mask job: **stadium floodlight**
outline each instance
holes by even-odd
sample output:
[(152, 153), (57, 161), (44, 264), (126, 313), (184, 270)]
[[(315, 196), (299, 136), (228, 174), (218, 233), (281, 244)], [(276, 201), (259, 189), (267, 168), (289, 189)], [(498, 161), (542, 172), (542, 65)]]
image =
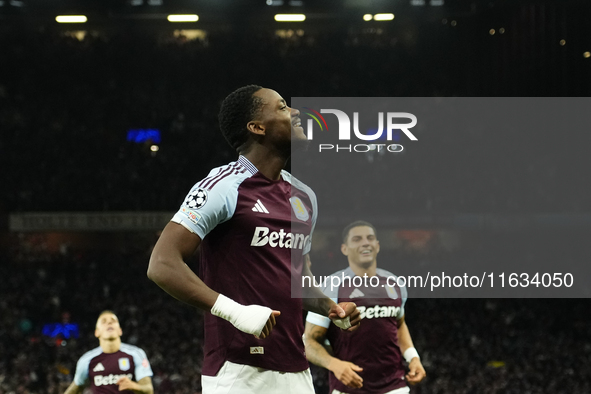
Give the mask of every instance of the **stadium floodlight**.
[(58, 15), (60, 16), (56, 16), (55, 20), (59, 23), (83, 23), (87, 22), (87, 17), (83, 15)]
[(363, 20), (366, 21), (371, 21), (373, 18), (374, 17), (370, 14), (366, 14), (363, 16)]
[(305, 20), (306, 16), (303, 14), (276, 14), (274, 18), (275, 18), (275, 21), (282, 22), (301, 22)]
[(194, 14), (170, 14), (172, 15), (168, 15), (167, 20), (170, 22), (195, 22), (199, 20), (199, 19), (198, 15)]
[(375, 14), (373, 18), (374, 18), (375, 21), (389, 21), (394, 19), (394, 14), (390, 13), (381, 13), (379, 14)]

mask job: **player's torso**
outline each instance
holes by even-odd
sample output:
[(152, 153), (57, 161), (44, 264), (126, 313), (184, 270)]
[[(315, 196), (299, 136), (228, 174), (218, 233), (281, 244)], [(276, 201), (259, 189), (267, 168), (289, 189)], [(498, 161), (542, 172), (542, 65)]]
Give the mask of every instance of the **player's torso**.
[(134, 373), (135, 369), (134, 360), (131, 354), (119, 351), (111, 354), (103, 353), (95, 357), (90, 361), (88, 374), (91, 389), (94, 394), (115, 393), (121, 393), (118, 389), (117, 381), (121, 378), (126, 376), (135, 381)]
[[(364, 371), (360, 373), (364, 380), (365, 389), (354, 392), (381, 392), (386, 389), (391, 390), (405, 385), (402, 358), (398, 341), (398, 325), (397, 320), (401, 316), (403, 304), (400, 287), (396, 286), (388, 286), (385, 277), (379, 277), (379, 283), (374, 279), (375, 286), (360, 287), (345, 285), (340, 287), (338, 294), (338, 302), (354, 302), (360, 311), (362, 319), (359, 329), (352, 333), (344, 332), (331, 324), (327, 333), (327, 337), (332, 345), (335, 356), (340, 359), (350, 361), (362, 367)], [(342, 384), (331, 373), (331, 386), (349, 393)]]
[(206, 358), (212, 365), (204, 365), (203, 373), (207, 375), (215, 374), (224, 360), (287, 372), (301, 371), (307, 368), (302, 339), (303, 323), (301, 318), (302, 300), (292, 296), (292, 281), (299, 283), (303, 265), (303, 253), (313, 227), (313, 203), (309, 195), (284, 180), (271, 181), (258, 173), (240, 183), (234, 214), (226, 221), (217, 225), (203, 240), (201, 254), (201, 272), (205, 283), (215, 290), (243, 304), (260, 304), (282, 312), (272, 335), (264, 340), (259, 340), (250, 335), (238, 331), (227, 322), (212, 316), (206, 316)]
[(279, 292), (287, 296), (290, 292), (291, 275), (301, 275), (303, 250), (308, 241), (312, 226), (312, 205), (308, 195), (284, 181), (271, 181), (256, 174), (239, 185), (235, 212), (229, 220), (216, 226), (203, 240), (201, 257), (205, 260), (203, 266), (203, 273), (207, 282), (216, 287), (228, 288), (239, 293), (238, 297), (248, 301), (247, 297), (263, 298), (265, 294), (276, 298)]
[[(338, 302), (354, 302), (357, 306), (361, 313), (362, 323), (352, 336), (330, 327), (335, 340), (334, 349), (351, 357), (370, 357), (375, 358), (376, 355), (385, 352), (385, 347), (392, 349), (398, 348), (397, 333), (397, 317), (401, 311), (402, 301), (399, 287), (387, 287), (385, 278), (381, 277), (377, 287), (359, 287), (346, 285), (339, 287)], [(364, 345), (363, 350), (356, 344), (363, 338)]]

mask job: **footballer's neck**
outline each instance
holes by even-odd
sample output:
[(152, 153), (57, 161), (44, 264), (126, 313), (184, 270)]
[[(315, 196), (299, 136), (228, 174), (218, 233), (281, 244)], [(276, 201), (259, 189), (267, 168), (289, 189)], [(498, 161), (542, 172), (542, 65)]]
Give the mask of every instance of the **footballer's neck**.
[(111, 339), (99, 339), (100, 345), (104, 353), (111, 354), (109, 353), (114, 353), (120, 350), (121, 344), (121, 339), (119, 338), (113, 338)]
[(289, 158), (289, 154), (280, 153), (276, 150), (267, 149), (267, 148), (261, 145), (257, 145), (252, 147), (248, 152), (241, 154), (244, 156), (266, 177), (272, 180), (279, 180), (280, 178), (281, 171), (285, 166)]
[(367, 275), (367, 277), (372, 277), (377, 275), (377, 261), (374, 260), (372, 263), (366, 264), (360, 264), (349, 262), (349, 265), (351, 269), (355, 274), (357, 276), (364, 277), (364, 275)]

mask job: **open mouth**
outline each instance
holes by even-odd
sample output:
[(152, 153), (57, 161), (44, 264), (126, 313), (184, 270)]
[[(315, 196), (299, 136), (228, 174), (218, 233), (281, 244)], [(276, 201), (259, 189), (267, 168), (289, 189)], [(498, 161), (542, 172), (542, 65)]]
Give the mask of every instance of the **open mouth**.
[(301, 119), (299, 118), (294, 118), (292, 121), (292, 125), (295, 127), (301, 127)]

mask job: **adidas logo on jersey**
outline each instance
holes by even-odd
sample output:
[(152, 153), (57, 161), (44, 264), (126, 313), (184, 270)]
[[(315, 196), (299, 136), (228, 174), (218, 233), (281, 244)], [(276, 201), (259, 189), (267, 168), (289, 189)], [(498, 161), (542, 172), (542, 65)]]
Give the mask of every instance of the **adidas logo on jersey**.
[(119, 379), (124, 377), (128, 377), (129, 379), (133, 379), (133, 375), (131, 374), (120, 374), (113, 375), (115, 374), (110, 374), (107, 376), (98, 375), (94, 376), (94, 384), (95, 386), (108, 385), (116, 384)]
[(103, 365), (99, 362), (93, 369), (93, 372), (97, 372), (104, 371), (105, 369)]
[(362, 291), (357, 288), (355, 288), (353, 292), (350, 294), (349, 298), (353, 298), (364, 297), (365, 295)]
[(251, 209), (255, 212), (264, 213), (269, 214), (269, 212), (259, 199), (253, 208)]
[(257, 346), (259, 347), (250, 347), (250, 354), (264, 354), (264, 348), (261, 346)]
[(377, 305), (373, 307), (358, 306), (357, 308), (360, 312), (360, 318), (362, 319), (366, 318), (369, 319), (376, 318), (380, 318), (397, 317), (400, 312), (401, 308), (394, 306), (383, 306)]

